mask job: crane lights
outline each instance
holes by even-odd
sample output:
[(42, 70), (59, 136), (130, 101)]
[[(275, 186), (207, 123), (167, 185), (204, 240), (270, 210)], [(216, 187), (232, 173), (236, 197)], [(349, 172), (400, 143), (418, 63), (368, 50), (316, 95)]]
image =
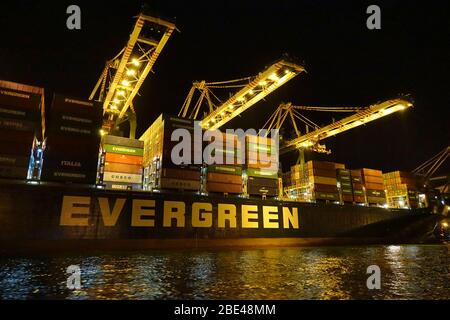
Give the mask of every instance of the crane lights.
[(286, 147), (307, 148), (316, 144), (321, 140), (362, 125), (380, 118), (406, 109), (413, 106), (410, 102), (402, 99), (395, 99), (372, 105), (350, 116), (319, 129), (301, 136), (286, 143)]
[(233, 96), (209, 113), (202, 121), (202, 128), (216, 129), (220, 127), (249, 108), (287, 82), (305, 70), (302, 66), (283, 60), (279, 60), (257, 76)]
[[(148, 75), (172, 33), (176, 28), (174, 24), (159, 18), (146, 15), (142, 13), (137, 16), (133, 30), (126, 45), (117, 56), (108, 62), (90, 96), (91, 101), (98, 94), (97, 100), (103, 102), (103, 106), (104, 112), (112, 112), (118, 116), (116, 120), (122, 118), (130, 107), (135, 96)], [(112, 68), (114, 71), (110, 72)]]

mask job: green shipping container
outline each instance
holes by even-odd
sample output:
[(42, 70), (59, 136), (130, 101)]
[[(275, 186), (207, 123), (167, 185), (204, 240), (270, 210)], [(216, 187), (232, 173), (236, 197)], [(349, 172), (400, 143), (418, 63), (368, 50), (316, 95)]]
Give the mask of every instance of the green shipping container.
[(120, 146), (105, 144), (104, 147), (104, 151), (112, 153), (128, 155), (141, 156), (143, 156), (143, 149), (130, 147), (124, 146)]
[(316, 192), (314, 195), (315, 199), (318, 200), (329, 200), (338, 201), (339, 199), (339, 195), (334, 193), (320, 193)]
[(256, 169), (258, 168), (249, 168), (247, 169), (246, 170), (247, 176), (267, 178), (275, 179), (278, 178), (278, 170)]
[(212, 165), (207, 167), (208, 172), (214, 172), (231, 174), (238, 175), (242, 175), (242, 167), (240, 166), (234, 166), (228, 165), (230, 166), (224, 165)]
[(352, 195), (353, 194), (352, 189), (343, 188), (342, 190), (341, 188), (342, 194), (348, 194)]

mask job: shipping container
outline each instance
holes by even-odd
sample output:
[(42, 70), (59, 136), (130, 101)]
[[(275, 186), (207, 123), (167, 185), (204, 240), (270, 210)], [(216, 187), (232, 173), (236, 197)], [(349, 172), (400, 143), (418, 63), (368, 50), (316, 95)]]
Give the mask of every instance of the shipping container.
[(331, 193), (315, 192), (314, 195), (314, 199), (317, 200), (324, 200), (335, 201), (339, 201), (339, 194), (337, 193)]
[(94, 170), (84, 172), (82, 171), (64, 170), (52, 167), (46, 167), (44, 166), (42, 171), (41, 178), (42, 181), (53, 181), (77, 183), (86, 184), (95, 184), (96, 178), (96, 171)]
[(361, 174), (364, 176), (369, 176), (382, 177), (382, 171), (380, 170), (364, 168), (358, 170), (361, 170)]
[(103, 175), (103, 181), (108, 182), (118, 182), (136, 184), (142, 183), (142, 175), (140, 174), (121, 173), (113, 172), (109, 172), (105, 171)]
[(121, 183), (117, 182), (104, 182), (103, 184), (105, 187), (105, 189), (120, 190), (142, 190), (142, 185), (140, 184)]
[(342, 197), (342, 201), (347, 203), (348, 201), (349, 203), (354, 201), (353, 195), (351, 194), (343, 194)]
[(128, 138), (115, 136), (111, 135), (105, 135), (102, 139), (102, 143), (105, 144), (120, 146), (133, 147), (131, 148), (143, 149), (144, 147), (144, 142), (136, 139), (132, 139)]
[(278, 170), (259, 169), (255, 168), (247, 168), (246, 171), (247, 176), (256, 177), (268, 178), (273, 179), (277, 179), (278, 177)]
[(210, 172), (214, 172), (231, 174), (238, 175), (242, 175), (242, 166), (222, 165), (210, 165), (207, 167), (207, 171)]
[(377, 190), (384, 190), (384, 184), (380, 183), (367, 183), (367, 181), (364, 185), (366, 189)]
[[(0, 106), (10, 109), (17, 110), (34, 110), (38, 112), (40, 111), (42, 99), (41, 98), (41, 94), (37, 93), (24, 92), (26, 90), (16, 90), (8, 88), (5, 88), (5, 81), (0, 81)], [(37, 89), (43, 89), (35, 87)]]
[(111, 153), (106, 153), (105, 156), (105, 162), (118, 163), (134, 165), (142, 165), (143, 163), (143, 157), (141, 156), (136, 156), (126, 155)]
[(377, 184), (383, 184), (383, 178), (380, 176), (370, 176), (364, 175), (364, 183), (366, 184), (370, 183)]
[(9, 141), (1, 141), (0, 139), (0, 148), (1, 152), (7, 154), (12, 155), (16, 155), (20, 156), (29, 157), (31, 154), (32, 149), (33, 145), (33, 140), (25, 140), (19, 141), (21, 140)]
[(367, 200), (367, 202), (370, 204), (385, 204), (387, 201), (385, 197), (369, 197), (368, 195)]
[(28, 166), (24, 166), (22, 167), (18, 166), (14, 166), (8, 165), (9, 166), (0, 165), (0, 177), (3, 178), (24, 179), (28, 178), (27, 177), (28, 171)]
[(134, 165), (119, 163), (109, 162), (105, 162), (104, 169), (104, 171), (115, 172), (119, 172), (135, 174), (142, 174), (143, 170), (142, 166), (138, 165)]
[(366, 195), (369, 197), (381, 197), (385, 198), (386, 196), (384, 190), (376, 190), (366, 189)]
[(54, 94), (51, 107), (51, 113), (54, 114), (59, 113), (77, 115), (82, 115), (91, 117), (91, 119), (101, 119), (103, 114), (103, 109), (101, 103), (94, 101), (75, 97), (71, 97), (59, 94)]
[(314, 176), (310, 176), (309, 178), (309, 182), (311, 183), (318, 184), (331, 185), (336, 187), (337, 185), (337, 180), (336, 178), (324, 177)]
[(207, 192), (228, 193), (238, 194), (242, 193), (242, 184), (223, 183), (217, 182), (208, 181), (206, 185), (206, 188)]
[(13, 155), (7, 154), (0, 154), (0, 166), (7, 166), (24, 167), (29, 167), (30, 157), (28, 156)]
[(162, 170), (162, 177), (178, 179), (193, 180), (200, 180), (200, 171), (199, 169), (195, 170), (183, 169), (175, 169), (165, 168), (163, 169)]
[(278, 186), (277, 188), (273, 188), (264, 186), (257, 186), (251, 185), (247, 187), (247, 193), (254, 196), (257, 195), (263, 196), (274, 197), (278, 196), (278, 191), (279, 193)]
[(165, 178), (161, 178), (160, 181), (160, 188), (163, 189), (173, 189), (184, 190), (199, 191), (200, 187), (200, 181), (194, 180), (185, 180), (179, 179)]
[(210, 172), (207, 175), (207, 182), (209, 183), (213, 182), (216, 183), (231, 184), (235, 184), (242, 185), (243, 180), (241, 175), (237, 175), (220, 173), (216, 173)]
[(38, 132), (40, 128), (40, 124), (36, 122), (18, 119), (14, 119), (0, 118), (0, 129), (4, 130), (8, 130), (32, 132)]
[(278, 179), (273, 179), (254, 177), (248, 177), (248, 185), (257, 186), (266, 186), (272, 188), (278, 188)]
[(118, 146), (114, 145), (104, 144), (103, 146), (103, 150), (108, 153), (112, 153), (128, 155), (139, 156), (143, 156), (143, 149), (130, 147), (126, 146)]
[(319, 184), (314, 184), (313, 186), (313, 190), (316, 192), (333, 193), (337, 193), (338, 191), (337, 186), (335, 185)]

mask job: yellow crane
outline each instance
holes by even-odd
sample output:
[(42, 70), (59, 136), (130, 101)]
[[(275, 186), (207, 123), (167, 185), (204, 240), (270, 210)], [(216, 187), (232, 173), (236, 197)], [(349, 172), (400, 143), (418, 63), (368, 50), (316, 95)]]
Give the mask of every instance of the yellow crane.
[(130, 121), (130, 138), (134, 138), (136, 127), (136, 118), (133, 104), (133, 100), (138, 93), (142, 84), (152, 69), (157, 59), (176, 27), (173, 23), (159, 18), (140, 13), (136, 18), (136, 22), (125, 47), (112, 59), (107, 62), (100, 77), (90, 95), (90, 100), (96, 100), (103, 103), (104, 114), (108, 114), (108, 119), (105, 121), (104, 130), (108, 132), (121, 123), (125, 121)]
[[(214, 82), (205, 82), (207, 81), (194, 82), (188, 94), (178, 115), (181, 117), (188, 117), (192, 119), (197, 119), (202, 108), (207, 104), (207, 111), (201, 122), (202, 128), (207, 129), (217, 129), (255, 104), (300, 73), (306, 71), (303, 67), (285, 59), (281, 59), (270, 66), (262, 72), (255, 76), (226, 81)], [(223, 102), (211, 89), (232, 89), (239, 88), (241, 89)], [(192, 104), (193, 97), (198, 90), (199, 97), (196, 103)]]
[[(367, 107), (325, 107), (303, 106), (296, 106), (291, 103), (281, 104), (279, 106), (266, 123), (263, 128), (267, 130), (265, 135), (269, 134), (271, 129), (281, 129), (286, 120), (289, 119), (294, 129), (296, 137), (283, 143), (283, 147), (279, 152), (284, 153), (293, 150), (300, 150), (299, 162), (304, 163), (304, 149), (310, 149), (317, 152), (330, 153), (325, 146), (320, 144), (320, 141), (351, 129), (360, 126), (402, 110), (412, 107), (412, 103), (404, 99), (398, 98), (374, 104)], [(321, 127), (305, 116), (301, 111), (340, 112), (355, 112), (353, 114), (323, 127)], [(302, 122), (305, 126), (305, 131), (301, 132), (299, 123)]]

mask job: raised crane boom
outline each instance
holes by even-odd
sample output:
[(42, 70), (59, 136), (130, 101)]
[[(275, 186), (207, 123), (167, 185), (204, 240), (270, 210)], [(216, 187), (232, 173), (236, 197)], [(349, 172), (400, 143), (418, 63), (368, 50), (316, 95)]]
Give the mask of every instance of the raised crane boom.
[(450, 155), (450, 146), (448, 146), (430, 159), (421, 164), (421, 165), (412, 171), (412, 173), (424, 179), (425, 184), (428, 184), (429, 181), (434, 174), (442, 165), (447, 159)]
[(346, 131), (386, 116), (393, 113), (407, 109), (413, 105), (408, 101), (403, 99), (393, 99), (380, 103), (374, 104), (350, 116), (326, 126), (300, 136), (286, 143), (286, 147), (295, 147), (296, 149), (312, 147), (316, 145), (319, 141)]
[[(204, 81), (200, 82), (195, 82), (187, 97), (185, 102), (179, 114), (181, 116), (187, 116), (190, 109), (190, 105), (195, 89), (201, 90), (201, 95), (190, 114), (191, 118), (196, 119), (203, 101), (206, 98), (209, 108), (208, 113), (201, 122), (204, 129), (217, 129), (252, 106), (300, 73), (306, 71), (303, 67), (294, 63), (281, 59), (256, 76), (240, 79), (228, 81), (208, 83)], [(224, 102), (221, 101), (212, 93), (211, 88), (235, 88), (242, 87), (240, 90)], [(213, 99), (219, 100), (217, 106), (213, 103)], [(245, 84), (241, 84), (243, 81), (249, 81)]]
[(110, 113), (110, 121), (114, 118), (118, 120), (124, 117), (130, 107), (134, 113), (133, 104), (133, 100), (138, 92), (142, 84), (148, 75), (176, 26), (172, 23), (164, 20), (141, 13), (137, 17), (135, 25), (126, 46), (120, 51), (118, 55), (111, 60), (107, 62), (105, 67), (90, 96), (91, 101), (97, 96), (96, 100), (103, 102), (103, 107), (104, 113)]

